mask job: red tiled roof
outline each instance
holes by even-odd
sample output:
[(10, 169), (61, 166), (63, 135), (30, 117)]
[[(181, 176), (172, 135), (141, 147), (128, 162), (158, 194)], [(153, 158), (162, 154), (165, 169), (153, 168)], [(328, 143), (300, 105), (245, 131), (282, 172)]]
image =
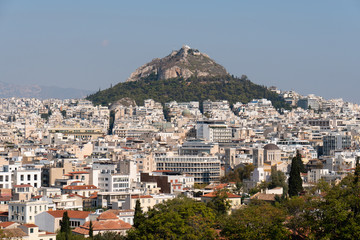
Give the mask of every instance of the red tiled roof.
[[(129, 224), (119, 219), (117, 220), (97, 221), (92, 222), (94, 232), (95, 231), (102, 231), (121, 230), (128, 230), (132, 228), (133, 227)], [(89, 234), (89, 230), (90, 220), (83, 225), (74, 229), (73, 232), (76, 233), (83, 235), (87, 235)]]
[(3, 233), (5, 236), (6, 237), (10, 239), (14, 237), (12, 236), (16, 236), (17, 238), (21, 238), (25, 236), (27, 236), (25, 232), (22, 229), (18, 228), (14, 228), (12, 229), (5, 229), (4, 228)]
[(55, 210), (53, 211), (47, 211), (47, 213), (51, 215), (55, 218), (62, 218), (64, 213), (65, 212), (67, 211), (69, 218), (71, 218), (84, 219), (88, 217), (90, 213), (89, 211), (83, 211), (65, 210)]
[(36, 195), (38, 196), (33, 196), (32, 199), (39, 199), (43, 196), (41, 195)]
[(62, 188), (65, 190), (84, 190), (99, 189), (96, 186), (92, 185), (87, 185), (73, 186), (69, 185)]
[(97, 220), (108, 220), (113, 219), (117, 220), (118, 218), (115, 214), (109, 211), (107, 211), (101, 214), (101, 215), (97, 217)]
[(0, 201), (10, 201), (11, 200), (11, 196), (0, 196)]
[(14, 224), (16, 223), (14, 222), (1, 222), (0, 224), (0, 228), (5, 228)]
[(97, 197), (97, 192), (96, 192), (92, 194), (91, 194), (89, 198), (92, 199), (98, 198)]
[(132, 199), (147, 198), (154, 198), (152, 196), (148, 195), (132, 195), (131, 197)]
[(67, 196), (72, 197), (73, 197), (77, 196), (83, 198), (83, 199), (87, 197), (82, 196), (78, 194), (70, 194)]
[[(227, 196), (227, 198), (241, 198), (241, 196), (237, 195), (232, 193), (226, 192)], [(211, 198), (216, 197), (216, 192), (210, 192), (212, 193), (205, 194), (201, 197), (207, 197)]]
[(279, 194), (267, 194), (259, 192), (249, 198), (252, 199), (250, 200), (254, 199), (266, 201), (275, 201), (275, 197), (278, 196), (282, 196)]

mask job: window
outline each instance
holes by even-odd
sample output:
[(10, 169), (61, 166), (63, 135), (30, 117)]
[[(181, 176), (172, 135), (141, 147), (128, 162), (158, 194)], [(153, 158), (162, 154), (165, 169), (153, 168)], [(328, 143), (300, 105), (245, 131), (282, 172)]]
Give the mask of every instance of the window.
[(37, 175), (34, 175), (34, 179), (36, 182), (37, 179)]
[(30, 233), (33, 233), (33, 228), (30, 228)]
[(23, 181), (24, 181), (24, 175), (20, 175), (20, 180)]
[(31, 179), (31, 175), (28, 174), (27, 176), (27, 180), (30, 181)]

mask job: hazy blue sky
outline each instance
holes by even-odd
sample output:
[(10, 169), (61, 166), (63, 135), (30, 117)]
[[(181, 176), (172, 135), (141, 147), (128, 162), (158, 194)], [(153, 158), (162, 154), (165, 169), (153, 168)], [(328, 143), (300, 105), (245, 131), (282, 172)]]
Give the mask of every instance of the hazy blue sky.
[(125, 80), (138, 67), (156, 57), (162, 57), (185, 44), (204, 52), (221, 64), (232, 74), (239, 76), (246, 74), (253, 82), (269, 86), (274, 85), (282, 89), (299, 91), (302, 95), (313, 93), (329, 98), (342, 98), (360, 103), (360, 0), (326, 0), (278, 1), (274, 0), (222, 1), (168, 1), (74, 1), (0, 0), (0, 81), (9, 82), (61, 86), (97, 90)]

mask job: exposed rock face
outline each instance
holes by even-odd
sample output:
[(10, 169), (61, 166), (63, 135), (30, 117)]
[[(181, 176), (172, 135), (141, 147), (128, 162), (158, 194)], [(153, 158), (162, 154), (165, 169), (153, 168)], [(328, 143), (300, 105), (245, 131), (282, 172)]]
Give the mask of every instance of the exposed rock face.
[(158, 79), (165, 79), (181, 77), (186, 79), (194, 75), (201, 77), (204, 76), (222, 76), (228, 74), (225, 68), (218, 64), (207, 55), (189, 47), (185, 45), (179, 51), (174, 51), (169, 55), (161, 59), (157, 58), (146, 64), (140, 67), (131, 74), (127, 81), (137, 81), (148, 76), (153, 73), (157, 74)]

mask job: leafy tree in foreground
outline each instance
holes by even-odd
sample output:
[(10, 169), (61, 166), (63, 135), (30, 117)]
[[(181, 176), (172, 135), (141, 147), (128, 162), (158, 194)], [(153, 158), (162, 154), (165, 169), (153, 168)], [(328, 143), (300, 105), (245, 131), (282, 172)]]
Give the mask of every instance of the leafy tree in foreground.
[(133, 229), (128, 232), (128, 239), (204, 239), (215, 239), (215, 232), (213, 228), (215, 220), (215, 213), (203, 203), (197, 202), (184, 197), (179, 198), (176, 198), (157, 205), (148, 211), (145, 221), (141, 222), (137, 229)]
[(290, 175), (288, 182), (288, 184), (289, 188), (288, 193), (290, 197), (296, 196), (300, 195), (299, 194), (303, 189), (302, 185), (302, 181), (300, 173), (301, 171), (301, 167), (302, 161), (301, 156), (299, 152), (297, 152), (297, 154), (292, 160), (291, 166)]
[(244, 179), (249, 179), (252, 171), (253, 171), (255, 167), (252, 164), (248, 164), (241, 167), (239, 167), (230, 172), (220, 180), (223, 182), (234, 182), (238, 183), (239, 182), (243, 182)]
[(107, 231), (108, 232), (101, 233), (103, 234), (98, 234), (94, 236), (94, 240), (125, 240), (126, 238), (126, 237), (119, 234), (119, 233)]
[(218, 191), (217, 190), (216, 195), (211, 201), (207, 203), (207, 207), (208, 207), (214, 210), (218, 216), (227, 214), (231, 206), (229, 199), (228, 201), (227, 192), (225, 191)]
[(288, 192), (288, 186), (286, 182), (286, 177), (284, 173), (282, 171), (276, 170), (276, 167), (272, 167), (271, 170), (271, 182), (270, 182), (268, 187), (271, 189), (278, 187), (282, 187), (285, 194)]
[(280, 209), (269, 204), (265, 204), (255, 205), (253, 204), (246, 207), (237, 210), (230, 215), (224, 225), (221, 235), (230, 240), (234, 239), (247, 239), (251, 240), (266, 239), (287, 239), (289, 235), (288, 231), (283, 224), (286, 218), (286, 215), (284, 211)]

